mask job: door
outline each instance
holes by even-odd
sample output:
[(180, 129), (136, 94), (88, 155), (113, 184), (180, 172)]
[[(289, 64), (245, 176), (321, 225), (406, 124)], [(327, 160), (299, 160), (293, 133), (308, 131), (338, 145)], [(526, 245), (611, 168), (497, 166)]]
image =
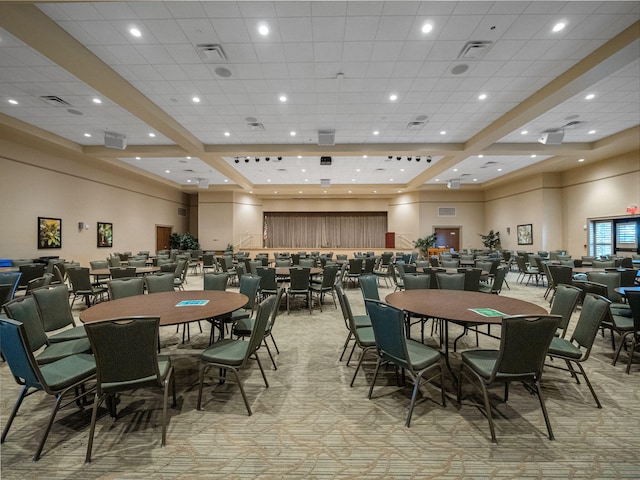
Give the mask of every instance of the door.
[(435, 233), (437, 238), (436, 243), (437, 247), (443, 246), (454, 249), (454, 251), (459, 251), (460, 243), (460, 227), (435, 227)]
[(156, 226), (156, 250), (168, 250), (170, 247), (170, 238), (172, 231), (172, 227), (162, 226)]

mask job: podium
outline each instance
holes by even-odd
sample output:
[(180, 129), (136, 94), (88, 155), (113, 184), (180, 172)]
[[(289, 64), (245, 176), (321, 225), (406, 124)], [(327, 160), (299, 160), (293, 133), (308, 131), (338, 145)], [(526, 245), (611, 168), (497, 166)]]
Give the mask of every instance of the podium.
[(385, 235), (385, 248), (390, 249), (395, 249), (395, 232), (387, 232)]

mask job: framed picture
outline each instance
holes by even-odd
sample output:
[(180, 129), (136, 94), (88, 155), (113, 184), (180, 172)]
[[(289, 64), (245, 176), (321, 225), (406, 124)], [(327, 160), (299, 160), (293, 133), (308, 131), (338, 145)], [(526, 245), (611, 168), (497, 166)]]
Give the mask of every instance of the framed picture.
[(38, 249), (61, 248), (61, 219), (57, 218), (42, 217), (38, 217)]
[(517, 225), (517, 241), (518, 245), (529, 245), (533, 244), (532, 231), (532, 224)]
[(113, 224), (105, 222), (97, 222), (97, 247), (113, 247)]

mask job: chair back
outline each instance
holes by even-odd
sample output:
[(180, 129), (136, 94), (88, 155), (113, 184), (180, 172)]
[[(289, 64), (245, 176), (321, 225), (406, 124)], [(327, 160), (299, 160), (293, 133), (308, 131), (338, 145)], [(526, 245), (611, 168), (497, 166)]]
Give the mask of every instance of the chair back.
[(95, 261), (90, 261), (90, 266), (92, 270), (103, 269), (108, 269), (109, 267), (109, 262), (106, 260), (97, 260)]
[(19, 283), (20, 278), (22, 274), (21, 272), (0, 272), (0, 285), (6, 285), (10, 286), (6, 288), (5, 297), (0, 297), (0, 307), (5, 303), (13, 299), (14, 295)]
[(91, 291), (92, 287), (89, 272), (89, 268), (85, 267), (70, 267), (66, 269), (68, 277), (71, 283), (73, 292), (75, 293), (79, 291)]
[(147, 275), (143, 278), (146, 285), (147, 291), (150, 294), (164, 292), (174, 292), (174, 275), (170, 272), (165, 272), (167, 273), (162, 273), (150, 275)]
[(592, 267), (596, 268), (600, 268), (615, 267), (615, 260), (594, 260), (596, 259), (592, 260)]
[(627, 301), (632, 313), (632, 315), (634, 326), (634, 331), (633, 335), (637, 338), (636, 339), (640, 338), (640, 292), (634, 291), (628, 291), (626, 294)]
[[(353, 334), (356, 330), (356, 326), (349, 300), (345, 293), (341, 283), (337, 283), (335, 288), (336, 290), (343, 315), (344, 320), (347, 327)], [(357, 335), (356, 340), (357, 342)]]
[(120, 256), (112, 256), (108, 258), (108, 263), (109, 267), (120, 267), (121, 263), (120, 262)]
[(51, 332), (69, 326), (75, 326), (75, 322), (69, 302), (69, 295), (66, 285), (54, 285), (38, 289), (33, 292), (33, 297), (45, 332)]
[(132, 296), (143, 295), (144, 291), (144, 282), (143, 278), (133, 277), (128, 278), (122, 278), (109, 281), (108, 286), (109, 294), (111, 299), (115, 300)]
[(255, 304), (257, 294), (260, 284), (260, 277), (249, 274), (243, 274), (240, 280), (239, 287), (239, 293), (246, 295), (248, 299), (247, 303), (242, 307), (253, 311)]
[(568, 266), (558, 265), (547, 265), (548, 270), (552, 280), (551, 281), (555, 287), (562, 284), (571, 285), (573, 280), (573, 268)]
[(302, 258), (299, 260), (299, 264), (301, 267), (305, 267), (312, 268), (316, 266), (316, 262), (315, 258)]
[(278, 315), (280, 306), (281, 304), (282, 298), (285, 292), (285, 287), (278, 287), (277, 292), (275, 296), (275, 301), (272, 307), (272, 309), (268, 324), (266, 328), (266, 332), (267, 334), (271, 332), (275, 324), (276, 319)]
[(136, 267), (112, 267), (110, 269), (111, 279), (127, 278), (136, 277)]
[(560, 317), (553, 315), (518, 315), (504, 317), (502, 321), (500, 347), (497, 361), (491, 374), (490, 381), (499, 380), (501, 375), (512, 377), (516, 376), (540, 378), (541, 373), (549, 346), (560, 321)]
[(493, 283), (491, 287), (491, 293), (499, 294), (509, 269), (509, 267), (505, 266), (497, 269), (495, 274)]
[(444, 268), (458, 268), (459, 264), (459, 260), (457, 259), (452, 259), (448, 260), (442, 260), (440, 265)]
[(620, 273), (616, 271), (614, 272), (587, 272), (587, 277), (589, 281), (606, 285), (607, 289), (607, 293), (606, 297), (613, 302), (619, 303), (623, 301), (622, 296), (614, 290), (620, 286)]
[(404, 286), (405, 290), (426, 289), (431, 289), (431, 278), (432, 278), (430, 274), (419, 274), (406, 274), (404, 278)]
[(321, 288), (324, 289), (332, 288), (336, 281), (338, 274), (341, 269), (341, 266), (336, 264), (329, 265), (325, 265), (323, 269), (323, 274)]
[(377, 276), (369, 274), (367, 275), (362, 275), (359, 282), (363, 297), (364, 300), (370, 299), (375, 300), (380, 300), (377, 283)]
[(247, 262), (249, 266), (249, 273), (254, 274), (252, 275), (257, 275), (257, 269), (262, 267), (262, 261), (260, 260), (256, 260), (252, 261)]
[(118, 388), (110, 389), (111, 384), (118, 384), (123, 390), (132, 389), (131, 383), (145, 379), (139, 386), (157, 384), (160, 377), (157, 355), (157, 347), (160, 317), (127, 317), (87, 323), (85, 327), (87, 334), (96, 363), (97, 379), (97, 392), (101, 395), (105, 392), (116, 392)]
[(404, 264), (403, 269), (404, 269), (404, 273), (407, 274), (417, 273), (417, 267), (414, 265), (416, 264)]
[(574, 286), (563, 284), (559, 284), (556, 289), (556, 291), (551, 308), (550, 314), (562, 316), (558, 327), (561, 331), (561, 337), (564, 339), (571, 316), (575, 309), (582, 294), (582, 290), (579, 288)]
[(275, 266), (278, 267), (290, 267), (291, 265), (291, 259), (285, 258), (276, 258), (275, 262)]
[(249, 345), (245, 359), (249, 356), (255, 353), (262, 343), (269, 324), (270, 319), (272, 315), (275, 302), (276, 302), (277, 296), (272, 295), (263, 300), (258, 306), (255, 323), (251, 333), (251, 336), (249, 340)]
[(129, 259), (128, 264), (131, 267), (145, 267), (146, 265), (146, 259), (142, 258), (140, 259)]
[(215, 257), (213, 254), (203, 254), (203, 265), (202, 263), (203, 268), (216, 268)]
[(571, 343), (575, 342), (581, 347), (586, 349), (586, 353), (583, 358), (585, 361), (588, 356), (601, 323), (606, 318), (609, 313), (610, 301), (604, 297), (591, 293), (586, 293), (583, 301), (582, 308), (578, 322), (571, 336)]
[(434, 255), (430, 257), (428, 261), (431, 267), (435, 267), (436, 268), (440, 267), (440, 263), (438, 257)]
[(458, 270), (458, 272), (464, 274), (464, 284), (463, 289), (466, 291), (479, 291), (479, 284), (482, 273), (482, 269), (478, 268), (469, 268), (462, 271)]
[(627, 268), (627, 269), (619, 271), (620, 279), (620, 287), (630, 287), (635, 285), (635, 281), (637, 277), (638, 271), (632, 268)]
[(348, 266), (349, 275), (360, 275), (362, 272), (363, 259), (361, 258), (351, 258), (353, 259), (349, 259), (349, 268)]
[(7, 363), (17, 383), (23, 385), (43, 389), (46, 384), (40, 372), (32, 352), (34, 350), (29, 341), (25, 326), (22, 322), (5, 318), (0, 316), (0, 352)]
[(278, 288), (277, 286), (276, 269), (267, 267), (261, 267), (257, 269), (257, 274), (260, 278), (260, 290), (270, 292), (277, 292)]
[(439, 289), (454, 290), (464, 290), (465, 273), (437, 273), (436, 275)]
[(203, 288), (205, 290), (210, 290), (225, 291), (228, 283), (229, 274), (225, 273), (204, 273)]
[(379, 301), (369, 300), (365, 300), (365, 305), (370, 317), (378, 352), (381, 357), (385, 358), (402, 367), (412, 371), (412, 367), (407, 350), (405, 330), (405, 320), (404, 311)]
[(53, 279), (53, 274), (49, 273), (45, 273), (42, 277), (38, 277), (29, 281), (26, 290), (25, 295), (29, 295), (36, 289), (46, 286), (50, 285)]
[(177, 260), (176, 259), (176, 264), (174, 272), (174, 278), (182, 279), (183, 277), (183, 273), (186, 267), (188, 270), (188, 262), (186, 259), (182, 258)]
[(308, 291), (310, 282), (310, 268), (290, 268), (290, 285), (289, 292), (304, 292)]
[(42, 264), (28, 264), (24, 265), (20, 265), (19, 270), (22, 274), (20, 278), (18, 287), (25, 287), (28, 285), (29, 281), (39, 277), (42, 277), (45, 272), (46, 265)]
[(362, 270), (363, 275), (372, 274), (374, 270), (375, 265), (377, 261), (377, 257), (368, 257), (364, 259), (363, 266), (363, 272)]
[(14, 299), (3, 306), (8, 316), (12, 319), (22, 323), (24, 326), (24, 332), (25, 336), (28, 340), (28, 345), (33, 352), (48, 344), (48, 338), (43, 328), (38, 309), (33, 296), (23, 297), (25, 296)]

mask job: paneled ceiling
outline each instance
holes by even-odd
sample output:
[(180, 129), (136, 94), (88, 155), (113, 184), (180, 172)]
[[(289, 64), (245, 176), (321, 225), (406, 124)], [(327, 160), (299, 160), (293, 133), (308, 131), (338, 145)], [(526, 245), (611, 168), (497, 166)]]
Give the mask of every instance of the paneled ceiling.
[[(0, 2), (0, 133), (34, 138), (122, 166), (124, 174), (144, 174), (186, 191), (202, 187), (240, 189), (263, 195), (305, 195), (386, 194), (428, 188), (446, 188), (447, 181), (458, 178), (463, 188), (485, 188), (530, 173), (563, 170), (638, 148), (640, 133), (640, 2), (632, 1), (369, 2), (365, 1), (105, 2)], [(105, 147), (105, 131), (122, 135), (126, 149)], [(563, 133), (560, 144), (538, 142), (547, 131)], [(320, 145), (320, 132), (331, 132), (329, 145)], [(331, 156), (331, 165), (320, 165), (321, 156)]]

